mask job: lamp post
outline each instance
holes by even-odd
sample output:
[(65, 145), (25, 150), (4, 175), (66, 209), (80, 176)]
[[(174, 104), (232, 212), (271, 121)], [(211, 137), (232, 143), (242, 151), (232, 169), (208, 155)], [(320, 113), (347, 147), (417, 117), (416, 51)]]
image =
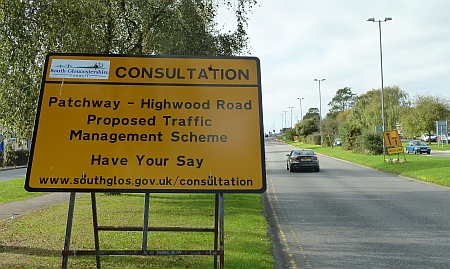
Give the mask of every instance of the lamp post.
[(281, 119), (281, 130), (282, 132), (284, 125), (283, 127), (284, 119), (283, 120), (284, 113), (282, 113), (281, 116), (282, 116)]
[(285, 114), (289, 111), (283, 111), (284, 115), (285, 123), (286, 129), (288, 125), (287, 124), (287, 115)]
[(287, 107), (290, 109), (291, 117), (291, 122), (290, 126), (291, 124), (290, 128), (292, 129), (293, 125), (292, 127), (293, 120), (292, 122), (292, 109), (295, 107)]
[(306, 99), (302, 97), (303, 98), (296, 98), (299, 100), (300, 108), (300, 116), (299, 121), (303, 120), (302, 119), (302, 99)]
[[(370, 18), (366, 21), (374, 22), (378, 22), (379, 30), (379, 38), (380, 56), (381, 76), (381, 96), (382, 116), (382, 130), (384, 133), (385, 129), (385, 121), (384, 100), (384, 91), (383, 70), (383, 66), (382, 49), (381, 26), (381, 22), (386, 22), (392, 20), (392, 18), (390, 17), (385, 17), (385, 19), (383, 20), (375, 20), (375, 18)], [(386, 153), (386, 149), (384, 141), (384, 135), (383, 138), (383, 154), (385, 157)]]
[(322, 147), (323, 143), (322, 130), (322, 126), (321, 104), (321, 81), (322, 81), (326, 80), (323, 78), (321, 79), (314, 79), (314, 81), (318, 81), (318, 86), (319, 84), (318, 90), (319, 88), (319, 122), (320, 140), (320, 144)]

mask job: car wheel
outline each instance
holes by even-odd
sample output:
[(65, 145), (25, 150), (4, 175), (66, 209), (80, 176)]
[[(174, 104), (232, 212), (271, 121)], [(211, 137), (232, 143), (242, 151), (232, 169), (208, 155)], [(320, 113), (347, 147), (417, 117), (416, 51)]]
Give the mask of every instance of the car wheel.
[(316, 169), (315, 167), (315, 172), (319, 172), (320, 170), (320, 168), (318, 166)]
[(417, 151), (416, 150), (412, 151), (415, 153), (413, 154), (417, 154)]
[(289, 167), (289, 171), (292, 172), (294, 172), (294, 169), (291, 167)]

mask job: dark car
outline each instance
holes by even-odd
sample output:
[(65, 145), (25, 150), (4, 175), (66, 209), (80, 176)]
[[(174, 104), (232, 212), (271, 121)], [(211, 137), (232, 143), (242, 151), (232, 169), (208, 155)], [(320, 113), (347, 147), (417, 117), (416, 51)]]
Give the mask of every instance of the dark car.
[(405, 151), (408, 153), (420, 154), (425, 153), (429, 154), (431, 153), (431, 149), (425, 142), (418, 140), (412, 140), (411, 142), (410, 140), (405, 148)]
[(297, 170), (307, 169), (311, 169), (317, 172), (320, 170), (319, 161), (318, 157), (317, 156), (312, 149), (294, 149), (288, 154), (286, 155), (288, 156), (287, 161), (287, 169), (291, 172), (293, 172)]

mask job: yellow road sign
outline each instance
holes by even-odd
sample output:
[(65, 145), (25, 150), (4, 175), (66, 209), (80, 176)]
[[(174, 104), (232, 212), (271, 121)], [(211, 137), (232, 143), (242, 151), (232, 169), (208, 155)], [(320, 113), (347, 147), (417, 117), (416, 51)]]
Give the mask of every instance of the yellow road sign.
[(401, 140), (398, 133), (398, 130), (390, 130), (392, 131), (387, 131), (383, 132), (384, 141), (385, 145), (387, 148), (394, 147), (402, 146)]
[(389, 155), (394, 154), (402, 153), (404, 151), (403, 147), (397, 147), (393, 148), (387, 148), (387, 149)]
[(254, 57), (198, 58), (186, 57), (163, 57), (119, 55), (49, 54), (46, 60), (25, 187), (29, 191), (93, 191), (158, 192), (264, 192), (266, 188), (259, 60)]

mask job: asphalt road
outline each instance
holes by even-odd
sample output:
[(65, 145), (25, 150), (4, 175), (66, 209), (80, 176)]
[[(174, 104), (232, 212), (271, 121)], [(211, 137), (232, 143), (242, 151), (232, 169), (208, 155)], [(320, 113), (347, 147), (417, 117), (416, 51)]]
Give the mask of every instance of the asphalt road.
[(10, 169), (0, 170), (0, 182), (9, 180), (17, 178), (25, 178), (27, 169), (25, 168), (17, 168), (15, 169)]
[[(440, 148), (439, 150), (431, 150), (431, 155), (423, 154), (422, 155), (426, 156), (430, 156), (430, 157), (434, 156), (443, 157), (450, 157), (450, 152), (448, 147), (444, 148)], [(405, 152), (406, 156), (408, 156), (407, 152), (406, 154)], [(411, 152), (410, 154), (412, 154)]]
[(271, 232), (275, 242), (274, 250), (278, 269), (319, 268), (450, 268), (450, 189), (413, 180), (323, 156), (319, 156), (321, 163), (321, 171), (291, 173), (286, 170), (285, 156), (292, 147), (280, 142), (266, 140), (267, 190), (265, 197), (265, 204)]

